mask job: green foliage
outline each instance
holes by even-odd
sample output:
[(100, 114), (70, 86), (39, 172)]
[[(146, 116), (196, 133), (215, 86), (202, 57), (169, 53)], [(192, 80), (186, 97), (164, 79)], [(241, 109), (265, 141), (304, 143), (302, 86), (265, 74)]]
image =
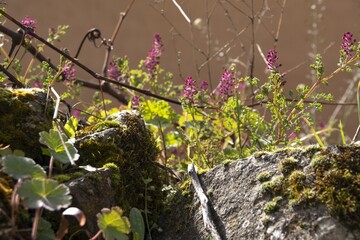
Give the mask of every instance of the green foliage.
[(66, 185), (62, 184), (58, 184), (57, 181), (50, 179), (38, 178), (34, 178), (29, 180), (24, 181), (21, 186), (18, 190), (18, 193), (23, 200), (24, 205), (30, 208), (38, 209), (43, 207), (51, 211), (57, 210), (68, 207), (71, 203), (70, 191)]
[(136, 208), (132, 208), (129, 215), (131, 224), (131, 230), (133, 233), (133, 239), (136, 240), (141, 240), (145, 239), (145, 226), (143, 218), (140, 211)]
[(26, 157), (12, 155), (8, 155), (4, 157), (3, 156), (1, 163), (3, 167), (3, 171), (9, 175), (16, 179), (23, 178), (44, 178), (46, 177), (46, 173), (44, 170), (40, 165), (36, 164), (34, 160)]
[(36, 239), (37, 240), (51, 240), (55, 239), (55, 235), (53, 230), (51, 227), (51, 223), (42, 218), (40, 218), (39, 223)]
[(78, 152), (71, 141), (70, 141), (66, 135), (55, 130), (51, 129), (48, 133), (44, 131), (39, 133), (40, 137), (40, 143), (41, 143), (47, 146), (52, 156), (59, 161), (65, 164), (68, 163), (73, 163), (73, 162), (78, 160), (80, 155), (76, 152)]
[(77, 132), (78, 122), (79, 122), (78, 119), (72, 116), (72, 117), (69, 118), (69, 119), (64, 126), (64, 131), (68, 138), (75, 138), (76, 130)]
[(104, 238), (108, 240), (116, 239), (117, 240), (125, 240), (129, 238), (125, 235), (130, 233), (131, 229), (129, 218), (122, 216), (123, 212), (121, 208), (117, 207), (112, 207), (110, 211), (110, 209), (103, 209), (102, 208), (101, 213), (97, 214), (97, 217), (98, 221), (97, 221), (99, 229), (102, 230)]

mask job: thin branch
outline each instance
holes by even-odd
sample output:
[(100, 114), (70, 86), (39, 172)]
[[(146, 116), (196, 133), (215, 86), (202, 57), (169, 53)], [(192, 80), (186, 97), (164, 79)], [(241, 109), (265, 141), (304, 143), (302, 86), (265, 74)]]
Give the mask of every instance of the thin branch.
[(8, 78), (9, 80), (15, 84), (15, 86), (22, 87), (26, 87), (14, 76), (5, 68), (4, 67), (4, 66), (0, 64), (0, 71), (4, 73)]
[(189, 24), (191, 24), (190, 18), (189, 18), (181, 7), (176, 1), (177, 0), (172, 0), (172, 1), (174, 4), (178, 9), (182, 15)]
[(282, 5), (281, 7), (281, 11), (280, 15), (277, 29), (275, 37), (274, 48), (275, 49), (276, 49), (279, 39), (280, 29), (282, 24), (283, 14), (284, 16), (284, 11), (287, 0), (284, 0)]
[(248, 28), (250, 24), (248, 24), (248, 25), (236, 34), (234, 38), (233, 38), (220, 48), (208, 59), (200, 65), (199, 69), (203, 68), (207, 63), (217, 56), (218, 56), (218, 54), (226, 48), (232, 43)]
[(69, 54), (65, 53), (58, 48), (41, 37), (32, 31), (28, 29), (15, 19), (7, 13), (0, 9), (0, 13), (15, 24), (22, 28), (25, 32), (25, 33), (30, 35), (32, 36), (53, 50), (69, 60), (76, 65), (82, 69), (90, 75), (96, 79), (100, 80), (104, 80), (106, 82), (132, 90), (142, 94), (162, 100), (179, 105), (181, 105), (180, 101), (160, 96), (153, 93), (147, 90), (140, 89), (129, 85), (124, 83), (119, 82), (101, 75), (92, 70), (83, 64), (78, 60), (70, 56)]

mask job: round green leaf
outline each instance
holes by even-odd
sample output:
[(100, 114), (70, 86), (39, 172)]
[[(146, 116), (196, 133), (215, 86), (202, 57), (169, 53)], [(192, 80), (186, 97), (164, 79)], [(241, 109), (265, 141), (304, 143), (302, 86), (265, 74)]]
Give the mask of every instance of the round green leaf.
[(60, 184), (56, 181), (51, 179), (42, 179), (36, 178), (24, 182), (20, 188), (18, 189), (18, 193), (23, 200), (24, 205), (30, 208), (35, 208), (35, 209), (43, 207), (51, 211), (57, 210), (68, 207), (71, 203), (71, 199), (70, 192), (69, 188), (64, 184)]
[(97, 214), (99, 228), (103, 231), (104, 238), (108, 240), (116, 239), (117, 240), (125, 240), (129, 238), (124, 234), (128, 234), (130, 231), (130, 223), (127, 217), (122, 217), (122, 213), (123, 213), (122, 209), (118, 207), (114, 207), (110, 210), (111, 209), (103, 209), (100, 211), (102, 212)]
[(3, 171), (16, 179), (21, 178), (25, 178), (29, 177), (36, 178), (44, 178), (46, 177), (46, 173), (45, 171), (40, 165), (36, 164), (34, 160), (26, 157), (17, 156), (13, 155), (8, 155), (4, 157), (3, 158), (3, 163), (2, 161), (3, 168), (4, 166)]

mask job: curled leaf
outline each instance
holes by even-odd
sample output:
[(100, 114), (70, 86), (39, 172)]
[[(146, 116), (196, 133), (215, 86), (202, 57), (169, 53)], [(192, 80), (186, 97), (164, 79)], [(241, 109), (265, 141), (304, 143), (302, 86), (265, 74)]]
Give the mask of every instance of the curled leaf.
[(62, 214), (59, 229), (58, 228), (56, 239), (63, 239), (64, 236), (68, 233), (69, 221), (67, 218), (70, 216), (75, 217), (77, 220), (79, 224), (79, 226), (84, 226), (86, 222), (86, 217), (84, 213), (79, 209), (75, 207), (69, 207), (71, 208), (67, 208)]

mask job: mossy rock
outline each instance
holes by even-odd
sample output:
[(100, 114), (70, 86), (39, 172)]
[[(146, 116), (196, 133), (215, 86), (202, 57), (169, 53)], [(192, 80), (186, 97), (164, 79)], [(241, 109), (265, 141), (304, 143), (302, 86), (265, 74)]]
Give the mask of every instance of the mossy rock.
[(43, 90), (35, 88), (23, 89), (0, 88), (0, 145), (4, 146), (9, 145), (13, 150), (18, 149), (24, 151), (27, 156), (40, 163), (43, 161), (41, 147), (39, 143), (39, 132), (44, 131), (48, 131), (52, 126), (52, 117), (54, 109), (52, 105), (52, 101)]
[[(88, 127), (78, 132), (77, 140), (75, 144), (80, 154), (80, 158), (77, 163), (79, 165), (90, 165), (94, 167), (100, 168), (111, 163), (115, 164), (119, 168), (119, 173), (115, 176), (113, 180), (116, 184), (115, 188), (118, 206), (124, 209), (125, 213), (129, 213), (130, 209), (134, 207), (141, 209), (145, 209), (145, 190), (148, 195), (146, 200), (150, 210), (154, 215), (160, 208), (163, 201), (163, 193), (161, 190), (165, 182), (165, 172), (156, 165), (156, 157), (159, 152), (152, 134), (146, 127), (142, 117), (133, 111), (122, 111), (111, 115), (104, 121)], [(148, 179), (152, 179), (150, 183), (144, 184)]]

